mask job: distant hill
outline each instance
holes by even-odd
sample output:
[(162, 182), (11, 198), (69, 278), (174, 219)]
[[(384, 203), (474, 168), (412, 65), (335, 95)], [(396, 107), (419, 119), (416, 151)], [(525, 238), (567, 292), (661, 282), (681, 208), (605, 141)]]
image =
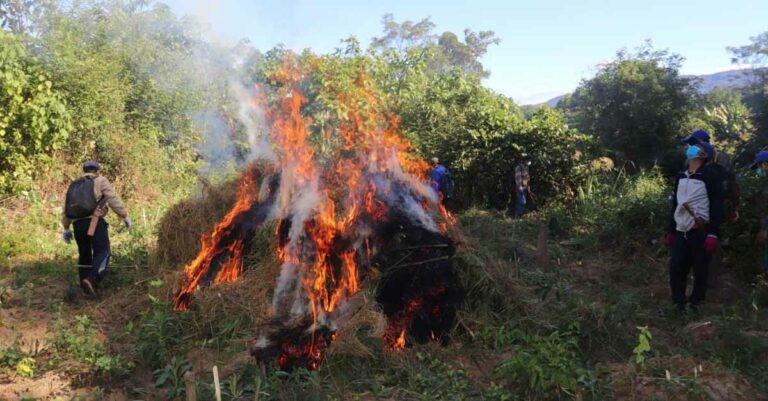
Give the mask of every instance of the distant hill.
[[(723, 71), (711, 74), (688, 76), (689, 77), (701, 79), (697, 89), (700, 93), (705, 94), (710, 92), (717, 88), (744, 88), (750, 84), (753, 76), (751, 69), (738, 69), (736, 70)], [(542, 103), (554, 108), (566, 95), (560, 95)]]

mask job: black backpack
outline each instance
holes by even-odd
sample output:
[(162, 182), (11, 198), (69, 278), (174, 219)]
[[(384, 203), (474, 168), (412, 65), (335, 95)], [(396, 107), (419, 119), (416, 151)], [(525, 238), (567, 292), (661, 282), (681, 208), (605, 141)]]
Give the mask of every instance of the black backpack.
[(66, 194), (65, 207), (65, 217), (72, 219), (77, 219), (91, 216), (98, 205), (94, 191), (94, 179), (90, 176), (84, 176), (71, 183)]

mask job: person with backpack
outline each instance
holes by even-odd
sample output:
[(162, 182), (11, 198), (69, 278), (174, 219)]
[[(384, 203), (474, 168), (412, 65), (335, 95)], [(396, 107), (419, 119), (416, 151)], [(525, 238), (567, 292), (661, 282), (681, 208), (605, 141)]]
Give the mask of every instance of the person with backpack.
[[(679, 311), (684, 311), (687, 302), (694, 311), (706, 298), (708, 270), (711, 256), (718, 246), (723, 210), (722, 182), (718, 173), (709, 162), (714, 156), (714, 150), (709, 143), (700, 142), (689, 146), (686, 150), (687, 167), (678, 174), (675, 184), (666, 238), (667, 246), (671, 249), (669, 277), (673, 303)], [(690, 296), (686, 303), (686, 291), (688, 275), (692, 267), (695, 282)]]
[(521, 218), (525, 212), (525, 208), (527, 203), (527, 197), (530, 192), (530, 177), (529, 168), (532, 162), (528, 161), (523, 161), (515, 167), (514, 175), (515, 193), (516, 191), (515, 204), (515, 218)]
[(434, 157), (432, 160), (432, 168), (430, 184), (433, 189), (440, 195), (441, 201), (445, 204), (453, 198), (455, 187), (453, 178), (449, 170), (445, 166), (440, 163), (438, 158)]
[[(718, 178), (721, 183), (723, 191), (723, 210), (724, 222), (728, 222), (733, 223), (737, 222), (740, 216), (740, 192), (737, 181), (735, 167), (730, 156), (726, 152), (713, 148), (714, 155), (708, 164)], [(724, 256), (722, 246), (719, 245), (711, 256), (709, 268), (708, 281), (708, 288), (711, 290), (717, 290), (720, 285), (720, 276), (724, 273), (723, 266), (723, 262)], [(710, 135), (706, 130), (700, 129), (693, 132), (681, 142), (690, 145), (695, 145), (699, 143), (703, 143), (710, 144)]]
[[(84, 163), (82, 176), (70, 184), (66, 196), (61, 223), (64, 229), (63, 239), (67, 244), (71, 243), (73, 234), (78, 247), (79, 256), (78, 260), (80, 285), (84, 292), (89, 295), (95, 295), (97, 286), (107, 272), (110, 256), (110, 243), (108, 231), (108, 225), (104, 218), (110, 208), (122, 219), (127, 229), (131, 229), (132, 223), (126, 210), (117, 197), (109, 180), (100, 174), (100, 166), (96, 161), (90, 160)], [(71, 225), (74, 230), (70, 230)]]

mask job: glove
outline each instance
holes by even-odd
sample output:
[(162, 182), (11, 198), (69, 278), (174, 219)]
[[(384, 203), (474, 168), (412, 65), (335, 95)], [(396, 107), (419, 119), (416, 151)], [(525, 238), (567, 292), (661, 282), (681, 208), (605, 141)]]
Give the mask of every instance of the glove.
[(128, 217), (127, 217), (123, 220), (124, 226), (125, 224), (126, 229), (130, 230), (132, 227), (132, 222), (130, 218)]
[(705, 252), (708, 254), (712, 254), (717, 248), (718, 244), (718, 237), (713, 235), (708, 235), (705, 240), (704, 245)]
[(72, 231), (71, 233), (70, 229), (65, 229), (63, 232), (62, 238), (63, 240), (66, 244), (70, 244), (72, 239)]
[(666, 235), (665, 240), (667, 247), (671, 248), (673, 246), (675, 239), (675, 234), (673, 233), (669, 233), (667, 234)]

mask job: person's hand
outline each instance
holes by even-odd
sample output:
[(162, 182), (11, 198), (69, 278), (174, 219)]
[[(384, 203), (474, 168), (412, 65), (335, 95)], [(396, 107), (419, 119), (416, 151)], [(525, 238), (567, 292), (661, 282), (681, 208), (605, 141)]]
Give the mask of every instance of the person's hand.
[(761, 245), (766, 243), (767, 240), (768, 242), (768, 231), (764, 230), (760, 230), (762, 231), (759, 231), (756, 237), (756, 243)]
[(718, 237), (713, 235), (708, 235), (705, 240), (704, 245), (705, 252), (708, 254), (712, 254), (717, 249), (718, 243)]
[(72, 233), (70, 229), (65, 229), (63, 232), (62, 238), (63, 240), (66, 244), (70, 244), (72, 239)]
[(125, 224), (126, 229), (130, 230), (132, 227), (132, 222), (130, 218), (128, 217), (127, 217), (123, 220), (124, 226)]
[(669, 233), (665, 235), (665, 240), (667, 247), (671, 248), (673, 246), (675, 239), (675, 234), (673, 233)]
[(734, 210), (732, 214), (731, 215), (731, 223), (737, 223), (740, 218), (740, 214), (738, 210)]

